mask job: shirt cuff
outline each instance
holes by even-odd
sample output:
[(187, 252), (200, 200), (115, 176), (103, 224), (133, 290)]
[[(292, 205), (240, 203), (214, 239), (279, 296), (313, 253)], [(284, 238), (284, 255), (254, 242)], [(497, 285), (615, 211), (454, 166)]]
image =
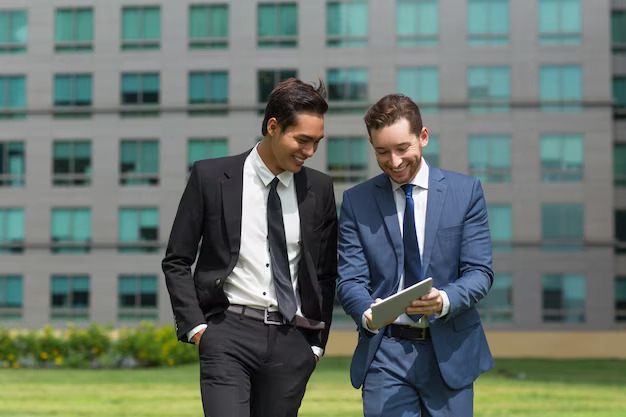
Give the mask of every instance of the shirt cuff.
[(369, 312), (371, 315), (371, 308), (368, 308), (364, 313), (362, 316), (362, 328), (366, 330), (371, 333), (376, 334), (378, 333), (378, 329), (376, 330), (372, 330), (368, 327), (367, 322), (365, 315), (366, 312)]
[(311, 346), (311, 348), (313, 352), (318, 358), (319, 359), (321, 359), (324, 354), (324, 349), (321, 348), (317, 346)]
[(189, 342), (192, 342), (192, 337), (200, 331), (207, 328), (208, 327), (207, 324), (200, 324), (195, 327), (188, 332), (187, 333), (187, 337)]
[(436, 314), (435, 317), (437, 319), (445, 316), (449, 313), (450, 309), (450, 302), (446, 292), (442, 290), (438, 290), (442, 298), (443, 304), (442, 311), (440, 314)]

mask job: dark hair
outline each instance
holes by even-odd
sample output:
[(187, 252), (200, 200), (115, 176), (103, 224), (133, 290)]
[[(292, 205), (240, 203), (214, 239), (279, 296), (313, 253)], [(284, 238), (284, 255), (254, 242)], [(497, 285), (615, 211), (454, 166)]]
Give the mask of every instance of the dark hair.
[(267, 124), (269, 119), (275, 118), (283, 131), (295, 124), (296, 115), (303, 112), (307, 112), (319, 115), (324, 115), (328, 109), (328, 105), (326, 101), (326, 89), (324, 84), (320, 79), (317, 86), (305, 83), (295, 78), (290, 78), (279, 83), (272, 91), (269, 96), (264, 115), (265, 114), (262, 126), (262, 135), (267, 136)]
[(364, 118), (368, 133), (371, 137), (371, 130), (377, 130), (392, 125), (402, 118), (406, 118), (409, 123), (411, 133), (419, 137), (423, 127), (420, 111), (417, 105), (409, 98), (401, 94), (391, 94), (383, 97), (375, 104), (369, 108)]

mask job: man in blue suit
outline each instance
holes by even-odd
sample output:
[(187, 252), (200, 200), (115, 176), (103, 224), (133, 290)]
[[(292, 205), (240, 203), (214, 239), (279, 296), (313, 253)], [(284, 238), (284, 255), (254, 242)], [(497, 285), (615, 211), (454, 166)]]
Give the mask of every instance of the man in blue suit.
[[(479, 374), (493, 368), (493, 362), (475, 305), (487, 294), (493, 282), (491, 244), (484, 195), (478, 179), (429, 166), (422, 156), (422, 149), (428, 145), (428, 130), (423, 126), (418, 106), (405, 96), (395, 94), (384, 97), (369, 109), (364, 119), (380, 167), (384, 173), (344, 192), (340, 216), (338, 246), (339, 259), (337, 292), (345, 310), (357, 323), (359, 335), (351, 366), (351, 381), (355, 388), (363, 387), (364, 417), (473, 416), (473, 383)], [(426, 277), (433, 277), (433, 288), (428, 294), (413, 302), (400, 317), (380, 328), (372, 326), (371, 305)]]

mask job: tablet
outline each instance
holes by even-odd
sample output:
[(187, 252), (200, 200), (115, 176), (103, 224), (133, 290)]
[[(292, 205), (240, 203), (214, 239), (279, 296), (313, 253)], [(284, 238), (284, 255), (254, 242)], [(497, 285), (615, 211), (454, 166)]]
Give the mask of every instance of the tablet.
[(427, 278), (395, 294), (384, 299), (371, 307), (372, 313), (372, 326), (379, 327), (405, 313), (405, 309), (415, 300), (428, 293), (432, 287), (432, 278)]

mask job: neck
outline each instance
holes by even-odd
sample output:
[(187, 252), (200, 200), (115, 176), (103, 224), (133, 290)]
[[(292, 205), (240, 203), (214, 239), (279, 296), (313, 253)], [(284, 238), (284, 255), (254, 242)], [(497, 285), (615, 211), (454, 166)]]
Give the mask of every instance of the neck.
[(269, 135), (265, 135), (262, 140), (257, 147), (257, 150), (261, 159), (268, 169), (276, 176), (285, 170), (279, 168), (275, 157), (273, 152), (271, 148), (271, 139)]

